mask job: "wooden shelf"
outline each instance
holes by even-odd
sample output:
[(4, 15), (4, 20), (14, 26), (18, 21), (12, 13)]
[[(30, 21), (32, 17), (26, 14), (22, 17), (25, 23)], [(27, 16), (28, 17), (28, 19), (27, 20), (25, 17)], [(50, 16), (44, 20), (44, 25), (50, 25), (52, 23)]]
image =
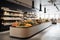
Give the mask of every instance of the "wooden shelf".
[(20, 18), (24, 16), (20, 16), (10, 15), (4, 15), (1, 17), (16, 17)]
[(14, 18), (8, 17), (4, 17), (1, 19), (8, 20), (23, 20), (20, 18)]
[(5, 11), (9, 12), (20, 13), (25, 13), (21, 11), (23, 10), (17, 11), (8, 9), (10, 8), (1, 7), (1, 9), (3, 9)]
[[(19, 11), (11, 10), (8, 8), (1, 7), (3, 8), (0, 8), (4, 10), (4, 11), (1, 17), (2, 20), (3, 18), (4, 25), (9, 25), (14, 22), (17, 21), (23, 20), (26, 19), (35, 19), (35, 16), (34, 15), (36, 14), (32, 13), (26, 13), (26, 14), (20, 10)], [(11, 22), (11, 23), (10, 24), (10, 22)]]
[(1, 23), (4, 25), (11, 25), (13, 23)]

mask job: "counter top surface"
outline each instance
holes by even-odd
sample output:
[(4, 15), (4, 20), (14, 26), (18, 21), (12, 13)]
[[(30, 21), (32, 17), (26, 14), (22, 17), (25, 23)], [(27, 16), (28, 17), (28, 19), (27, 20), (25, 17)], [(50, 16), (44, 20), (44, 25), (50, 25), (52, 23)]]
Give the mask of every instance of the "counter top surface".
[[(59, 24), (53, 25), (42, 32), (38, 34), (30, 39), (26, 39), (29, 40), (60, 40), (60, 31), (59, 33), (60, 29), (60, 26), (59, 28), (60, 24), (59, 22)], [(5, 34), (0, 34), (0, 40), (26, 40), (24, 39), (19, 39), (11, 38), (9, 37), (9, 33), (3, 33)], [(58, 37), (58, 35), (59, 35), (59, 36)]]
[[(60, 31), (59, 33), (60, 29), (60, 23), (56, 24), (55, 24), (46, 29), (40, 33), (29, 39), (17, 39), (9, 37), (9, 35), (10, 37), (9, 32), (1, 34), (0, 35), (0, 40), (60, 40)], [(59, 35), (59, 36), (58, 37), (58, 35)]]
[[(36, 25), (31, 26), (34, 27), (42, 25), (46, 23), (52, 23), (50, 22), (46, 22)], [(21, 27), (17, 26), (19, 27), (13, 27), (16, 28), (30, 28), (32, 27), (27, 27), (19, 26)], [(11, 27), (12, 27), (12, 26), (11, 25)]]

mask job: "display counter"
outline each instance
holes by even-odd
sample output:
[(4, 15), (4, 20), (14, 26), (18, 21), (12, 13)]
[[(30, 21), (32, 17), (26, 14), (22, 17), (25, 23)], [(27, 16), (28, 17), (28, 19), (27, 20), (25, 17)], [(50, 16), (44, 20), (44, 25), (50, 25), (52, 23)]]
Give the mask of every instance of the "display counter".
[(12, 27), (11, 25), (10, 30), (10, 37), (19, 38), (29, 38), (39, 33), (45, 29), (51, 26), (52, 25), (51, 22), (46, 22), (32, 27), (26, 27), (28, 28), (24, 27), (26, 28), (20, 27)]

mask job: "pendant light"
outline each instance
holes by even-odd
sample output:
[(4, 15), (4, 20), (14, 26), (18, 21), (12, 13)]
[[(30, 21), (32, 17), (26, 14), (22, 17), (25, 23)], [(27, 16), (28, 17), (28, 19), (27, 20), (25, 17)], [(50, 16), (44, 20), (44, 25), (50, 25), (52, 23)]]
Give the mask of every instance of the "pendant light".
[(34, 0), (32, 0), (32, 8), (34, 8)]
[(40, 10), (38, 11), (42, 11), (42, 9), (41, 0), (40, 1)]
[(42, 11), (42, 6), (40, 2), (40, 10), (38, 11)]
[(59, 12), (59, 9), (55, 3), (54, 4), (54, 5), (57, 9)]
[(44, 13), (46, 13), (46, 7), (44, 7)]

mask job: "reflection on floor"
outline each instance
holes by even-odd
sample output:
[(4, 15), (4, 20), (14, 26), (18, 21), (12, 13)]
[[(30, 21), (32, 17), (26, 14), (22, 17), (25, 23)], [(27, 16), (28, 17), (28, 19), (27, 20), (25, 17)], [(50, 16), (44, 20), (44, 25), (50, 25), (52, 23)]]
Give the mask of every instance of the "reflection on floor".
[[(49, 28), (40, 33), (33, 37), (29, 39), (25, 39), (28, 40), (60, 40), (60, 23), (57, 23), (59, 24), (53, 25)], [(17, 39), (11, 38), (9, 37), (9, 33), (5, 33), (7, 34), (0, 34), (0, 40), (26, 40), (24, 39)]]

